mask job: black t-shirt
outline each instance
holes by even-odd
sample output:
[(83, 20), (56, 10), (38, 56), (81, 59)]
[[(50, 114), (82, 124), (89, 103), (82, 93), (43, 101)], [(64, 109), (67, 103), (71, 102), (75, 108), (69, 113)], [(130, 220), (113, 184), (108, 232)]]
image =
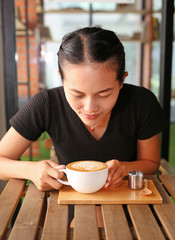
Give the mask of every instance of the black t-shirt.
[(72, 161), (83, 160), (96, 160), (105, 161), (113, 159), (117, 159), (120, 161), (132, 161), (136, 160), (137, 148), (137, 139), (147, 139), (161, 132), (167, 127), (168, 123), (160, 106), (156, 98), (152, 92), (142, 87), (135, 86), (128, 84), (124, 84), (116, 103), (112, 111), (110, 119), (106, 130), (101, 139), (97, 140), (90, 134), (76, 113), (72, 110), (65, 97), (63, 87), (60, 87), (41, 91), (36, 95), (22, 108), (18, 112), (10, 121), (11, 126), (15, 128), (17, 132), (27, 139), (32, 141), (37, 140), (44, 131), (48, 132), (53, 142), (60, 164), (66, 164)]

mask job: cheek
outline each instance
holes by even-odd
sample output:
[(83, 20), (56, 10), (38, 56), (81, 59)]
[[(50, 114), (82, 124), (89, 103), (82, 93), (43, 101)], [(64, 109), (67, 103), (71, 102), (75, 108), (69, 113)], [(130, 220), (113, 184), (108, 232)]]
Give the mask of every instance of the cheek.
[(77, 109), (81, 108), (82, 104), (80, 103), (82, 102), (75, 99), (68, 95), (67, 97), (66, 95), (66, 98), (70, 106), (73, 110), (77, 110)]
[(111, 102), (107, 101), (109, 102), (103, 102), (105, 103), (101, 104), (101, 109), (109, 111), (109, 110), (113, 110), (112, 109), (115, 104), (116, 103)]
[(108, 110), (112, 110), (112, 109), (114, 106), (117, 100), (118, 96), (112, 96), (111, 98), (107, 99), (107, 100), (102, 102), (101, 106), (105, 111), (105, 109)]
[(64, 88), (65, 96), (67, 101), (72, 109), (76, 109), (77, 107), (77, 103), (76, 102), (72, 97), (67, 90), (67, 88)]
[(81, 104), (79, 102), (73, 101), (72, 101), (70, 105), (72, 109), (77, 110), (81, 108)]

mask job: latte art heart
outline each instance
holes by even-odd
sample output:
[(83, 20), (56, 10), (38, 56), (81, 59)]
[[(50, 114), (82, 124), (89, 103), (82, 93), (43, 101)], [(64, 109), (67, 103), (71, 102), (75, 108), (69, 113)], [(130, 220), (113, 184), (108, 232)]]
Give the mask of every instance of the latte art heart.
[(108, 167), (107, 166), (105, 163), (96, 161), (76, 161), (78, 162), (73, 162), (68, 164), (67, 167), (72, 170), (79, 171), (88, 172), (99, 171), (104, 169)]

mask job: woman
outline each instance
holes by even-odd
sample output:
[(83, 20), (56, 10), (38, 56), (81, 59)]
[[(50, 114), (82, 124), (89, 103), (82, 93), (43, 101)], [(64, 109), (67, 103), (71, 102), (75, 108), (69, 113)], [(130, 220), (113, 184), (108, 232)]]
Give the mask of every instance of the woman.
[[(0, 143), (0, 179), (7, 179), (11, 178), (28, 179), (32, 180), (39, 190), (44, 191), (52, 189), (60, 189), (61, 185), (56, 179), (63, 177), (57, 170), (72, 161), (91, 159), (107, 162), (109, 169), (108, 179), (105, 185), (106, 188), (110, 186), (116, 187), (121, 185), (123, 178), (128, 175), (128, 171), (139, 170), (146, 174), (151, 174), (156, 173), (159, 167), (160, 157), (159, 150), (160, 146), (159, 133), (168, 125), (160, 106), (154, 95), (147, 89), (123, 83), (128, 74), (125, 70), (125, 55), (123, 46), (117, 37), (112, 31), (105, 30), (94, 27), (81, 29), (66, 35), (63, 39), (58, 54), (59, 73), (63, 83), (63, 87), (56, 88), (42, 91), (32, 98), (10, 121), (11, 127), (3, 138)], [(20, 157), (33, 141), (37, 140), (43, 131), (47, 131), (52, 139), (59, 161), (59, 165), (50, 160), (46, 160), (38, 162), (27, 162), (17, 161)]]

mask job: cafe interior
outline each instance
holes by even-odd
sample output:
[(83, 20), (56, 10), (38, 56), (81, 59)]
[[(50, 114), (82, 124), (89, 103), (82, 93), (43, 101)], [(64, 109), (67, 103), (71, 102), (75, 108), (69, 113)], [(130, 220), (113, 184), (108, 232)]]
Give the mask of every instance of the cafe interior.
[[(125, 82), (150, 89), (154, 93), (161, 105), (169, 122), (169, 126), (161, 135), (161, 157), (163, 165), (168, 164), (168, 169), (172, 169), (172, 173), (175, 166), (175, 44), (174, 40), (175, 28), (175, 2), (167, 0), (110, 0), (106, 1), (100, 0), (73, 1), (49, 0), (1, 0), (0, 3), (0, 110), (0, 140), (9, 128), (9, 119), (36, 94), (40, 91), (57, 87), (62, 85), (61, 80), (57, 72), (57, 53), (63, 36), (69, 32), (85, 26), (99, 26), (116, 32), (123, 44), (125, 49), (126, 59), (126, 68), (129, 74)], [(51, 158), (51, 154), (55, 154), (53, 147), (46, 143), (50, 136), (45, 131), (38, 140), (34, 142), (24, 153), (21, 157), (20, 161), (37, 161)], [(0, 181), (0, 194), (7, 183)], [(164, 234), (165, 239), (173, 239), (173, 233), (169, 233), (168, 237)], [(139, 236), (136, 229), (136, 237), (132, 239), (147, 239)], [(101, 237), (100, 239), (121, 239), (119, 238), (106, 238)], [(41, 239), (58, 239), (56, 238), (43, 238)], [(74, 237), (78, 240), (87, 238), (82, 238)], [(11, 239), (23, 239), (21, 238), (8, 238)]]

